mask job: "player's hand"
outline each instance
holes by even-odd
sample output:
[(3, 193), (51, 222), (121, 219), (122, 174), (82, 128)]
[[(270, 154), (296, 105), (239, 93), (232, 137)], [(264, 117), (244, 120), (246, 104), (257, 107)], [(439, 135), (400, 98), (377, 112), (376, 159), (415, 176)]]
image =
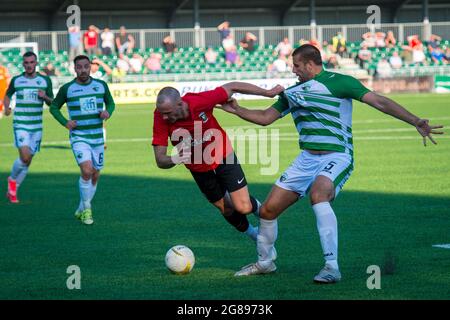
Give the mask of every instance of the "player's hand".
[(179, 143), (176, 147), (177, 152), (175, 155), (171, 156), (171, 159), (174, 164), (187, 164), (191, 163), (191, 155), (192, 157), (190, 146), (187, 146), (183, 143)]
[(240, 107), (238, 104), (237, 100), (233, 98), (231, 98), (224, 104), (218, 106), (218, 108), (230, 113), (236, 114), (238, 110)]
[(100, 113), (100, 118), (104, 120), (106, 120), (110, 118), (110, 115), (108, 111), (104, 110)]
[(47, 97), (45, 91), (41, 90), (38, 90), (38, 97), (42, 99), (45, 99)]
[(66, 128), (70, 130), (74, 130), (72, 129), (76, 128), (77, 124), (78, 123), (74, 120), (69, 120), (66, 124)]
[(423, 143), (425, 147), (426, 145), (426, 138), (428, 137), (433, 144), (437, 144), (434, 139), (433, 140), (432, 134), (442, 134), (445, 132), (441, 131), (436, 131), (435, 129), (443, 128), (443, 126), (442, 125), (432, 126), (429, 125), (429, 120), (427, 119), (419, 119), (416, 123), (415, 128), (416, 126), (417, 131), (421, 134), (423, 138)]
[(267, 90), (267, 97), (271, 97), (272, 98), (276, 96), (285, 90), (285, 88), (284, 87), (280, 85), (276, 85), (275, 87), (269, 90)]
[(9, 116), (11, 113), (11, 108), (7, 107), (5, 107), (4, 111), (4, 115), (7, 116)]

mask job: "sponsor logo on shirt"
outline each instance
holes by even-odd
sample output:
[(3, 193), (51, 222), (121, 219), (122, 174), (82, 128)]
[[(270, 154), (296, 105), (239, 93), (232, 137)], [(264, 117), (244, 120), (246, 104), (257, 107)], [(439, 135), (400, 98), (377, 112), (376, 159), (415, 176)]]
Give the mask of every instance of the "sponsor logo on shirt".
[(202, 112), (199, 114), (199, 118), (204, 122), (202, 123), (206, 123), (209, 119), (205, 113), (206, 112)]

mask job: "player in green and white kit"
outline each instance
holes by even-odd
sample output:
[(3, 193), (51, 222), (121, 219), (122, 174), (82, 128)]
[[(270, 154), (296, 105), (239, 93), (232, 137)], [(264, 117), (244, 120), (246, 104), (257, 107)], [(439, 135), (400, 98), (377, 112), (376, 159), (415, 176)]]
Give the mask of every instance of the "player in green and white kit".
[[(98, 178), (104, 163), (104, 151), (103, 120), (109, 119), (115, 109), (115, 105), (107, 84), (101, 80), (93, 79), (90, 75), (91, 63), (88, 57), (81, 55), (74, 58), (75, 70), (77, 75), (76, 79), (62, 86), (50, 107), (50, 111), (57, 121), (70, 130), (70, 141), (75, 158), (81, 170), (81, 176), (79, 180), (80, 204), (74, 215), (83, 223), (88, 225), (93, 223), (91, 203), (96, 191)], [(62, 115), (60, 108), (66, 103), (67, 104), (70, 121)]]
[(14, 162), (10, 176), (8, 178), (8, 187), (7, 196), (11, 203), (19, 203), (17, 195), (18, 189), (24, 180), (26, 176), (34, 155), (39, 151), (42, 138), (42, 125), (43, 103), (50, 105), (53, 98), (52, 84), (49, 77), (41, 75), (36, 72), (37, 60), (36, 54), (32, 52), (26, 52), (23, 56), (23, 64), (25, 72), (20, 75), (13, 77), (7, 90), (4, 101), (5, 107), (5, 115), (7, 116), (11, 113), (10, 102), (13, 95), (16, 94), (16, 104), (13, 119), (13, 124), (15, 144), (19, 152), (19, 157)]
[(429, 126), (428, 120), (417, 117), (395, 102), (368, 90), (357, 80), (350, 76), (323, 70), (320, 51), (312, 45), (304, 45), (293, 51), (293, 71), (299, 77), (300, 83), (285, 90), (280, 95), (278, 101), (266, 110), (250, 110), (240, 107), (235, 100), (224, 106), (223, 109), (256, 124), (267, 125), (291, 112), (296, 127), (300, 135), (300, 148), (304, 150), (277, 181), (260, 210), (260, 223), (257, 241), (258, 261), (243, 268), (234, 275), (241, 276), (274, 272), (276, 267), (269, 254), (277, 237), (277, 217), (300, 198), (304, 197), (309, 193), (310, 201), (316, 217), (317, 226), (325, 260), (325, 267), (314, 277), (314, 281), (320, 283), (334, 283), (341, 279), (337, 260), (338, 254), (338, 234), (336, 217), (330, 203), (336, 197), (353, 170), (352, 115), (352, 98), (362, 101), (383, 112), (414, 126), (423, 137), (425, 145), (427, 137), (435, 144), (431, 134), (442, 134), (437, 129), (443, 126)]

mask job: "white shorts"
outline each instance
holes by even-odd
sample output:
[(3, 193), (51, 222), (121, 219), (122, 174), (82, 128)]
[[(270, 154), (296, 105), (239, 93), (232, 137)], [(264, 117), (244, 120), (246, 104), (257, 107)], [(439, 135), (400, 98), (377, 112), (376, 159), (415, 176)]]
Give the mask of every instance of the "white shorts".
[(38, 152), (39, 152), (42, 138), (42, 131), (31, 132), (23, 130), (14, 130), (15, 145), (17, 148), (28, 147), (33, 155)]
[(296, 192), (301, 197), (305, 197), (310, 189), (317, 176), (321, 175), (329, 178), (334, 183), (335, 189), (335, 199), (339, 192), (352, 173), (353, 169), (353, 159), (351, 155), (345, 153), (335, 152), (323, 155), (316, 155), (312, 154), (307, 151), (303, 151), (293, 162), (276, 182), (276, 185), (284, 189)]
[(72, 150), (74, 154), (76, 160), (79, 166), (82, 162), (91, 161), (93, 166), (97, 170), (102, 170), (104, 163), (104, 144), (96, 147), (92, 147), (88, 144), (83, 142), (77, 142), (72, 145)]

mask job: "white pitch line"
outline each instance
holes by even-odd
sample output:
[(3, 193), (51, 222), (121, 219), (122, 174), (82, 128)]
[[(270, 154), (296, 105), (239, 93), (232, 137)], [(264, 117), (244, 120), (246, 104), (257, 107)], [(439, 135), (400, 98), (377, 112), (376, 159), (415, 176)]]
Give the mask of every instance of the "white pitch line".
[[(358, 137), (354, 137), (354, 141), (367, 140), (417, 140), (421, 138), (418, 134), (413, 136), (374, 136)], [(123, 139), (108, 139), (107, 143), (118, 143), (141, 142), (151, 142), (151, 138), (125, 138)], [(247, 136), (235, 137), (231, 140), (243, 140), (251, 138), (255, 138), (264, 139), (271, 138), (271, 135), (245, 135)], [(297, 132), (292, 134), (280, 135), (279, 141), (298, 141), (298, 136)], [(63, 141), (48, 141), (41, 144), (42, 146), (61, 145), (69, 145), (69, 141), (65, 140)], [(9, 143), (1, 143), (0, 147), (14, 147), (13, 142)], [(439, 136), (436, 140), (445, 139), (450, 139), (450, 136)]]
[(435, 245), (432, 245), (432, 247), (447, 249), (450, 249), (450, 244), (439, 244)]

